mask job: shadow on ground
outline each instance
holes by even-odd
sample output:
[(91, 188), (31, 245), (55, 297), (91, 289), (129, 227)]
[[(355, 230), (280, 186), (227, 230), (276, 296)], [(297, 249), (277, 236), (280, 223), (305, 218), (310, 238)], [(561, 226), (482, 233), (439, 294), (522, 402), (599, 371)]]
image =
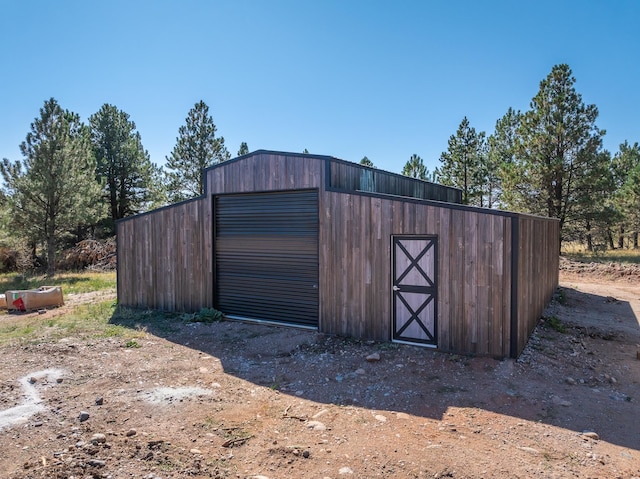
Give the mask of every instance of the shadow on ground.
[(455, 407), (476, 408), (529, 421), (538, 421), (578, 432), (595, 431), (608, 442), (640, 450), (640, 364), (636, 358), (636, 344), (640, 342), (638, 320), (628, 302), (563, 287), (563, 304), (553, 303), (545, 313), (545, 318), (535, 330), (526, 349), (517, 361), (445, 354), (418, 347), (326, 336), (313, 331), (278, 326), (232, 321), (203, 324), (150, 315), (146, 321), (117, 315), (112, 318), (112, 323), (134, 328), (143, 328), (149, 333), (218, 358), (226, 373), (261, 386), (277, 389), (282, 393), (326, 404), (351, 405), (373, 409), (394, 411), (440, 420), (446, 416), (448, 410)]

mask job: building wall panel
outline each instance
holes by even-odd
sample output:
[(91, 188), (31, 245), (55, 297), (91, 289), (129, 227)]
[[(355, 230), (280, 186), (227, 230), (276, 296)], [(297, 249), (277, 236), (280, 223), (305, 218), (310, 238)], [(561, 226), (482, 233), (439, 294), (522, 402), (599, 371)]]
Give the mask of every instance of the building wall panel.
[(203, 307), (212, 307), (212, 276), (211, 202), (204, 199), (198, 199), (162, 209), (119, 222), (117, 226), (118, 266), (118, 301), (122, 306), (177, 311), (196, 311)]
[(559, 221), (522, 215), (518, 217), (519, 248), (517, 252), (518, 270), (517, 286), (518, 308), (518, 326), (517, 349), (518, 354), (523, 350), (529, 337), (543, 313), (545, 307), (551, 300), (559, 282)]
[(391, 235), (417, 235), (434, 234), (439, 236), (438, 270), (439, 350), (503, 357), (509, 353), (510, 291), (511, 284), (508, 278), (511, 262), (505, 245), (510, 239), (511, 218), (472, 210), (456, 209), (363, 195), (326, 192), (321, 213), (320, 244), (320, 286), (322, 294), (320, 309), (320, 328), (328, 333), (382, 340), (390, 340), (391, 310)]
[[(386, 190), (422, 194), (421, 187), (392, 174), (374, 176), (371, 170), (327, 157), (261, 152), (205, 170), (207, 194), (203, 197), (118, 222), (118, 292), (120, 304), (129, 306), (177, 311), (193, 311), (213, 305), (213, 196), (233, 193), (317, 189), (319, 208), (319, 330), (329, 333), (389, 341), (391, 324), (391, 235), (438, 235), (438, 345), (440, 350), (503, 357), (513, 354), (512, 333), (516, 333), (517, 353), (521, 351), (558, 283), (558, 221), (437, 203), (390, 195)], [(345, 185), (361, 190), (350, 193), (341, 188)], [(376, 188), (386, 191), (366, 192)]]
[(462, 193), (460, 189), (454, 188), (393, 173), (335, 159), (329, 159), (329, 168), (330, 172), (328, 180), (329, 187), (334, 190), (349, 191), (361, 191), (432, 200), (462, 204)]
[(323, 187), (324, 173), (322, 160), (314, 157), (290, 156), (272, 153), (261, 153), (237, 161), (233, 160), (213, 167), (205, 171), (207, 192), (208, 195), (231, 193), (254, 192), (317, 188)]

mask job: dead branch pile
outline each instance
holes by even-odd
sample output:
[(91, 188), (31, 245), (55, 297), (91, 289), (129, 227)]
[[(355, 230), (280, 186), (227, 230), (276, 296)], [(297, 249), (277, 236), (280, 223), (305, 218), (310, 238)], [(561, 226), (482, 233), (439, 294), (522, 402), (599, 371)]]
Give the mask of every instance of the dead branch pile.
[(117, 262), (115, 237), (100, 241), (89, 239), (78, 242), (75, 246), (63, 252), (59, 264), (60, 268), (68, 270), (76, 270), (89, 269), (103, 271), (116, 269)]
[(11, 247), (3, 246), (0, 245), (0, 273), (15, 272), (15, 271), (24, 272), (35, 267), (37, 263), (37, 259), (32, 256), (29, 248), (22, 244), (18, 244)]
[(609, 262), (607, 263), (574, 261), (564, 257), (560, 257), (560, 271), (569, 276), (588, 276), (594, 278), (598, 278), (620, 280), (625, 280), (629, 282), (636, 282), (640, 280), (640, 265), (631, 263)]
[(2, 273), (17, 270), (17, 264), (18, 252), (15, 250), (0, 246), (0, 272)]

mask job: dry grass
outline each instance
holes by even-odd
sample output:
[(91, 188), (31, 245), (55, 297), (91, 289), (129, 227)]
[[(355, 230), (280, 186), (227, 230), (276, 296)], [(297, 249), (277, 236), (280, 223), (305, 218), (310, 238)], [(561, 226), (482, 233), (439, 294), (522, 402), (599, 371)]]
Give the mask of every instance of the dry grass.
[(619, 249), (590, 252), (586, 250), (586, 246), (580, 243), (563, 243), (562, 251), (562, 255), (575, 261), (586, 262), (597, 262), (599, 263), (612, 262), (636, 264), (640, 264), (640, 249)]
[(33, 289), (43, 286), (61, 286), (64, 294), (73, 293), (85, 293), (95, 291), (115, 290), (116, 286), (116, 274), (113, 270), (112, 272), (73, 272), (61, 273), (52, 278), (42, 275), (35, 275), (31, 276), (14, 273), (4, 274), (0, 274), (0, 294), (10, 290), (16, 290)]

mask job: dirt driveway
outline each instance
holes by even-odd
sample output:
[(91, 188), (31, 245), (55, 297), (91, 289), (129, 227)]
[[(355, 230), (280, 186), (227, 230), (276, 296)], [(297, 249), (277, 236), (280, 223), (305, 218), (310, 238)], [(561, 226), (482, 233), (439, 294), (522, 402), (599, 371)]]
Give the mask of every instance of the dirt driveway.
[[(640, 360), (636, 359), (640, 341), (640, 283), (637, 276), (611, 279), (602, 274), (567, 271), (561, 276), (561, 302), (553, 302), (518, 362), (444, 354), (421, 348), (326, 337), (311, 331), (229, 322), (211, 324), (147, 323), (136, 347), (126, 347), (119, 338), (74, 337), (0, 348), (0, 469), (3, 477), (16, 478), (328, 478), (439, 478), (532, 478), (640, 478)], [(19, 316), (0, 315), (0, 321), (19, 321)]]

